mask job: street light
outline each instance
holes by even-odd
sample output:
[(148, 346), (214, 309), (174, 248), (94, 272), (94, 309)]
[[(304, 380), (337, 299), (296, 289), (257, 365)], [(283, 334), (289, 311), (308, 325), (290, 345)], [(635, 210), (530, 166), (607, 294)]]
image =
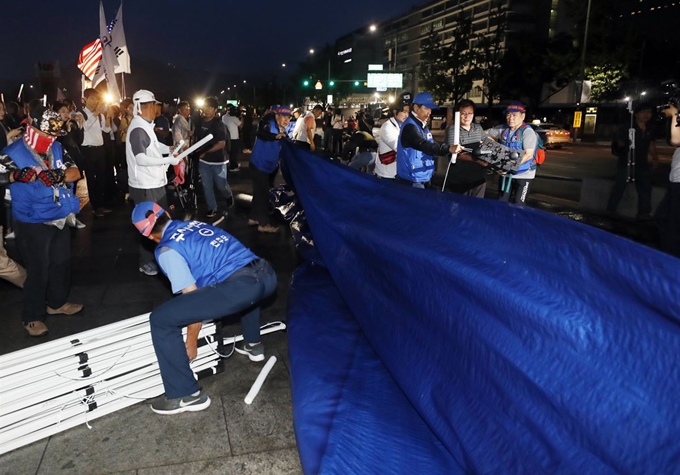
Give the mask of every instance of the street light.
[(284, 67), (286, 67), (286, 63), (282, 63), (282, 67), (286, 68)]
[(310, 49), (309, 52), (310, 54), (314, 54), (315, 52), (315, 50), (314, 49)]
[(375, 32), (377, 30), (377, 26), (375, 24), (371, 24), (373, 25), (370, 25), (369, 29), (371, 32)]

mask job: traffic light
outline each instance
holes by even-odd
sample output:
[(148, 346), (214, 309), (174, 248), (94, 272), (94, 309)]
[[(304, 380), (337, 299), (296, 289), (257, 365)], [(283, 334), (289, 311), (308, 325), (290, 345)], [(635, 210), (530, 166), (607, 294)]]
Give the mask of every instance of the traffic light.
[(335, 81), (331, 80), (330, 79), (329, 86), (331, 86), (331, 87), (335, 85)]
[(303, 86), (306, 87), (310, 86), (309, 85), (309, 80), (304, 80), (303, 82)]
[(354, 86), (359, 86), (360, 84), (360, 82), (358, 81), (354, 81)]

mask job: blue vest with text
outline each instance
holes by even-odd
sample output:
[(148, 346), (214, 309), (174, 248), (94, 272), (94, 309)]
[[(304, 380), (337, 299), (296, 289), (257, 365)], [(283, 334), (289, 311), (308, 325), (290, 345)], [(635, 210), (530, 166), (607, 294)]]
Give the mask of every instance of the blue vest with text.
[[(524, 131), (526, 127), (530, 127), (527, 124), (523, 123), (520, 127), (513, 132), (507, 125), (503, 126), (500, 140), (501, 144), (518, 151), (523, 152), (523, 145)], [(529, 170), (534, 164), (534, 160), (529, 160), (521, 165), (516, 171), (511, 174), (520, 174)], [(520, 160), (523, 154), (520, 152)]]
[[(46, 186), (37, 179), (31, 183), (11, 183), (10, 188), (12, 200), (12, 216), (19, 221), (29, 223), (44, 223), (63, 218), (72, 213), (78, 213), (80, 209), (80, 202), (73, 192), (73, 184), (70, 183), (55, 187)], [(46, 168), (40, 159), (36, 158), (31, 152), (23, 140), (18, 140), (12, 144), (6, 147), (2, 152), (10, 157), (19, 169), (30, 167)], [(64, 169), (62, 145), (55, 141), (51, 147), (52, 155), (51, 169)], [(55, 196), (55, 189), (59, 196)]]
[[(252, 151), (251, 162), (257, 169), (265, 173), (272, 173), (278, 166), (281, 145), (280, 140), (268, 141), (257, 138)], [(279, 134), (279, 129), (275, 119), (269, 121), (268, 127), (271, 133), (275, 134)]]
[[(432, 156), (428, 155), (421, 151), (404, 147), (401, 142), (401, 133), (400, 131), (399, 142), (397, 152), (397, 176), (405, 180), (413, 182), (429, 182), (434, 172), (434, 160)], [(401, 125), (401, 132), (408, 123), (415, 126), (419, 132), (430, 142), (434, 142), (432, 135), (427, 127), (423, 129), (422, 124), (417, 121), (411, 114)]]
[(164, 231), (163, 236), (155, 251), (157, 262), (162, 247), (168, 247), (179, 253), (187, 263), (192, 275), (196, 281), (196, 285), (200, 288), (216, 284), (224, 281), (232, 274), (258, 258), (258, 257), (231, 235), (221, 229), (199, 221), (173, 221), (169, 222)]

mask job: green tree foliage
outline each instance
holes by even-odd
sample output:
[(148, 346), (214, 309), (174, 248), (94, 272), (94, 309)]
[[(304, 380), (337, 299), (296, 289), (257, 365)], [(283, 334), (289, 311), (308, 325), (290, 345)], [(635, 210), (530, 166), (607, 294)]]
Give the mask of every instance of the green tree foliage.
[(424, 88), (433, 94), (436, 100), (442, 102), (449, 101), (453, 103), (458, 102), (471, 89), (475, 75), (475, 51), (469, 46), (473, 36), (470, 19), (460, 20), (450, 39), (445, 41), (442, 35), (434, 31), (424, 41), (422, 47), (422, 54), (421, 79)]
[(586, 68), (586, 77), (592, 82), (591, 87), (591, 102), (599, 102), (610, 99), (615, 98), (619, 89), (621, 83), (627, 76), (625, 69), (621, 64), (603, 63), (605, 64)]
[(475, 78), (483, 80), (483, 93), (490, 111), (494, 102), (499, 95), (503, 87), (504, 80), (500, 73), (503, 66), (504, 44), (506, 35), (507, 19), (507, 12), (504, 6), (503, 2), (497, 1), (492, 4), (489, 19), (490, 24), (496, 27), (489, 33), (482, 33), (478, 35), (473, 42), (474, 46), (476, 66), (476, 71)]

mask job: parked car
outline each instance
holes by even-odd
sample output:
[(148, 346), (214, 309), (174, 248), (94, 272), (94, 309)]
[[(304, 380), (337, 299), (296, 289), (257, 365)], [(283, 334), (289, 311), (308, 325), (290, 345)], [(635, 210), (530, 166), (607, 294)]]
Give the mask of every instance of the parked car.
[(570, 143), (570, 132), (559, 126), (551, 123), (541, 123), (537, 124), (531, 124), (534, 129), (538, 132), (542, 139), (546, 148), (560, 148), (564, 145)]

